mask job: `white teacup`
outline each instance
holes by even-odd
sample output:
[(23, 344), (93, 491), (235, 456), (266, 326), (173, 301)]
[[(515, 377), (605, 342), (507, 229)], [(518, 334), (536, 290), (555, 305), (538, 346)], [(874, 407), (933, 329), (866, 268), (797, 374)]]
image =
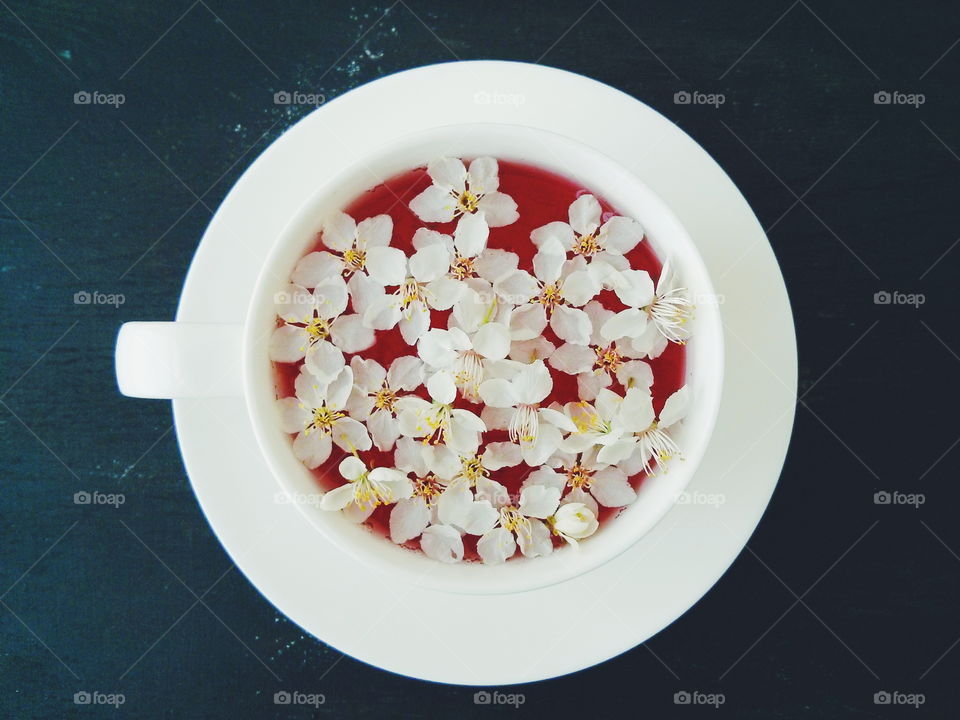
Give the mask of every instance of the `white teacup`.
[[(345, 172), (321, 185), (278, 237), (254, 287), (244, 326), (160, 322), (128, 323), (121, 328), (116, 349), (116, 367), (120, 391), (129, 396), (153, 398), (243, 396), (263, 455), (283, 491), (325, 537), (371, 569), (423, 585), (455, 593), (478, 594), (521, 592), (563, 581), (602, 565), (633, 545), (671, 509), (696, 471), (712, 433), (720, 404), (724, 355), (721, 317), (707, 270), (690, 236), (662, 200), (632, 173), (594, 149), (560, 135), (529, 127), (501, 124), (474, 124), (442, 127), (407, 136), (374, 151)], [(497, 567), (474, 563), (445, 564), (401, 547), (336, 513), (319, 509), (317, 480), (293, 455), (290, 437), (280, 430), (273, 373), (268, 354), (268, 340), (275, 323), (275, 294), (285, 288), (294, 265), (313, 245), (324, 220), (366, 190), (392, 176), (442, 156), (475, 157), (484, 155), (527, 163), (570, 177), (605, 199), (621, 213), (639, 219), (661, 262), (669, 258), (679, 281), (698, 304), (687, 348), (686, 379), (694, 400), (682, 424), (671, 430), (685, 458), (671, 462), (669, 469), (643, 481), (636, 500), (577, 547), (563, 547), (548, 556), (530, 559), (519, 556)], [(309, 563), (309, 548), (295, 548), (304, 558)]]

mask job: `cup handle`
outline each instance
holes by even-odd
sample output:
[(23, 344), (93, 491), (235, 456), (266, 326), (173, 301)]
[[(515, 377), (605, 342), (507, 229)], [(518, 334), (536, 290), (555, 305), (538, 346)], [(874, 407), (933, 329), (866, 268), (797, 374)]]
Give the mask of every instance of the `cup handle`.
[(117, 338), (115, 358), (117, 380), (121, 394), (132, 397), (162, 399), (221, 397), (238, 397), (243, 395), (242, 374), (242, 325), (171, 322), (130, 322), (122, 325)]

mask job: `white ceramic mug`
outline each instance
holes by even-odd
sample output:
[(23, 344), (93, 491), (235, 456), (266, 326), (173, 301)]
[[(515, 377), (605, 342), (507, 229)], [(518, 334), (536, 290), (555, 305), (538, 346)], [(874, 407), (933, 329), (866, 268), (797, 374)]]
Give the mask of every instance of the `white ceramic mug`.
[[(598, 151), (563, 136), (534, 128), (503, 124), (475, 124), (442, 127), (410, 135), (373, 151), (349, 170), (321, 185), (279, 236), (259, 276), (243, 326), (165, 322), (127, 323), (121, 328), (115, 353), (119, 389), (126, 395), (152, 399), (243, 395), (263, 455), (284, 492), (327, 539), (372, 569), (403, 580), (451, 592), (473, 594), (519, 592), (559, 582), (592, 570), (621, 553), (647, 533), (674, 505), (697, 469), (713, 430), (720, 403), (724, 355), (721, 316), (710, 279), (693, 241), (673, 213), (638, 177)], [(680, 283), (698, 303), (686, 356), (686, 380), (694, 400), (682, 424), (671, 431), (685, 457), (641, 484), (636, 500), (577, 547), (563, 547), (548, 556), (530, 559), (519, 556), (497, 567), (474, 563), (445, 564), (401, 547), (334, 512), (321, 510), (315, 500), (320, 493), (315, 477), (293, 455), (290, 438), (280, 428), (268, 341), (275, 324), (275, 294), (285, 289), (295, 264), (313, 245), (324, 220), (366, 190), (388, 178), (442, 156), (475, 157), (484, 155), (528, 163), (566, 176), (608, 201), (618, 212), (641, 221), (660, 261), (669, 258)], [(309, 548), (296, 548), (305, 558), (309, 563)]]

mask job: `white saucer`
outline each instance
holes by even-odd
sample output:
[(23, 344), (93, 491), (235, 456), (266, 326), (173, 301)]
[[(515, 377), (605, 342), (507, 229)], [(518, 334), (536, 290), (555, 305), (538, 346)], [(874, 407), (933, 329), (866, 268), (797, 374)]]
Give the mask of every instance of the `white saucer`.
[(434, 681), (471, 685), (504, 685), (556, 677), (602, 662), (642, 643), (673, 621), (705, 594), (739, 554), (767, 505), (783, 465), (793, 421), (798, 376), (794, 327), (782, 277), (764, 233), (743, 197), (717, 164), (687, 135), (651, 108), (603, 84), (559, 70), (533, 65), (485, 61), (431, 66), (390, 76), (355, 90), (313, 112), (276, 141), (243, 175), (214, 216), (192, 263), (178, 313), (178, 321), (243, 323), (250, 292), (271, 244), (320, 179), (340, 171), (373, 146), (414, 131), (451, 123), (506, 122), (542, 127), (592, 145), (634, 171), (672, 207), (699, 246), (720, 297), (726, 332), (726, 380), (716, 433), (686, 496), (693, 501), (676, 507), (634, 547), (600, 569), (560, 585), (516, 595), (477, 597), (454, 596), (376, 577), (326, 542), (293, 505), (277, 503), (278, 486), (260, 455), (242, 400), (174, 400), (176, 429), (190, 479), (208, 520), (232, 559), (264, 596), (288, 617), (322, 641), (362, 661), (396, 673)]

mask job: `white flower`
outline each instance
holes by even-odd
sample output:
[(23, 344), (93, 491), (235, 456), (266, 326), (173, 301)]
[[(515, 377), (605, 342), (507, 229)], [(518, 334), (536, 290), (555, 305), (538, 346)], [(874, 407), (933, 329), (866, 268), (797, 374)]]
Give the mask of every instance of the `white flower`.
[[(426, 244), (408, 259), (401, 250), (388, 246), (373, 248), (367, 253), (366, 266), (371, 278), (379, 287), (367, 284), (363, 288), (365, 309), (363, 319), (367, 326), (377, 330), (388, 330), (399, 324), (404, 340), (412, 346), (430, 326), (430, 309), (449, 310), (459, 298), (464, 288), (462, 283), (448, 275), (450, 264), (449, 251), (443, 243)], [(397, 287), (393, 293), (386, 294), (384, 287)]]
[(575, 428), (562, 442), (560, 448), (563, 452), (578, 453), (587, 451), (596, 445), (607, 445), (620, 439), (625, 430), (620, 423), (620, 412), (623, 398), (607, 388), (599, 390), (594, 404), (584, 401), (567, 403), (564, 407), (564, 413), (571, 421)]
[(637, 349), (649, 355), (656, 344), (648, 331), (648, 322), (652, 323), (662, 336), (670, 341), (683, 344), (689, 337), (689, 330), (686, 325), (692, 316), (694, 306), (686, 296), (686, 288), (675, 287), (675, 278), (668, 262), (663, 265), (656, 289), (647, 271), (625, 269), (615, 272), (608, 278), (612, 288), (619, 298), (628, 308), (617, 313), (605, 322), (600, 331), (607, 340), (617, 340), (624, 337), (632, 338)]
[[(436, 524), (436, 501), (451, 477), (441, 478), (426, 465), (422, 443), (407, 437), (403, 437), (397, 440), (394, 461), (397, 469), (412, 476), (412, 496), (396, 503), (390, 514), (389, 528), (392, 541), (398, 544), (403, 544), (421, 535), (432, 522)], [(444, 560), (451, 556), (448, 552), (444, 551), (435, 559)], [(437, 546), (428, 541), (426, 546), (434, 550)], [(458, 555), (462, 558), (462, 541)], [(421, 547), (429, 555), (427, 548)], [(457, 542), (460, 536), (457, 532)]]
[(393, 468), (377, 467), (369, 470), (359, 458), (351, 455), (340, 462), (339, 467), (340, 473), (348, 482), (341, 486), (325, 493), (319, 506), (326, 510), (343, 510), (352, 505), (357, 509), (350, 519), (360, 522), (366, 520), (376, 507), (383, 504), (391, 504), (412, 495), (413, 485), (405, 475)]
[(504, 360), (510, 349), (510, 332), (506, 325), (494, 321), (480, 326), (471, 337), (458, 328), (429, 330), (418, 340), (418, 355), (431, 369), (447, 371), (452, 374), (455, 383), (466, 399), (477, 403), (479, 387), (484, 378), (484, 367), (489, 361)]
[(302, 258), (295, 267), (291, 278), (293, 282), (311, 289), (325, 279), (335, 275), (358, 273), (366, 269), (367, 253), (371, 248), (390, 245), (393, 229), (393, 220), (389, 215), (383, 214), (368, 218), (358, 223), (350, 216), (339, 211), (324, 225), (321, 235), (321, 240), (333, 253), (325, 251), (312, 252)]
[(497, 161), (491, 157), (480, 157), (472, 161), (468, 171), (461, 160), (454, 158), (442, 158), (429, 162), (427, 170), (433, 183), (410, 202), (410, 208), (421, 219), (428, 222), (449, 222), (459, 215), (483, 212), (490, 227), (499, 227), (511, 224), (519, 218), (516, 204), (511, 197), (498, 191), (499, 183)]
[(282, 431), (289, 433), (298, 433), (293, 443), (294, 455), (310, 469), (316, 468), (330, 457), (332, 442), (347, 452), (365, 451), (371, 449), (371, 440), (365, 426), (356, 420), (347, 416), (344, 409), (353, 386), (353, 375), (350, 367), (343, 367), (329, 384), (324, 384), (304, 367), (295, 381), (296, 396), (278, 400)]
[(538, 406), (550, 393), (553, 387), (553, 381), (549, 371), (541, 359), (529, 365), (523, 366), (511, 379), (495, 378), (480, 383), (479, 394), (488, 408), (512, 409), (507, 425), (511, 441), (519, 443), (524, 460), (531, 466), (541, 465), (558, 448), (562, 439), (562, 431), (573, 431), (575, 427), (568, 417), (556, 410)]
[(347, 405), (348, 413), (356, 419), (366, 423), (374, 443), (380, 451), (390, 450), (400, 435), (398, 421), (396, 417), (396, 405), (400, 391), (411, 391), (423, 384), (424, 378), (423, 364), (418, 358), (411, 356), (398, 357), (392, 362), (388, 372), (376, 361), (355, 356), (350, 360), (354, 378), (354, 387)]
[(497, 294), (520, 306), (511, 314), (511, 327), (513, 340), (529, 340), (541, 335), (547, 324), (548, 315), (551, 328), (559, 338), (570, 343), (588, 345), (591, 329), (590, 319), (579, 307), (590, 301), (603, 288), (600, 274), (587, 265), (582, 256), (568, 261), (564, 250), (557, 238), (549, 238), (543, 242), (533, 259), (534, 275), (519, 269), (506, 273), (493, 284)]
[(348, 301), (347, 285), (338, 275), (321, 280), (312, 292), (300, 285), (290, 284), (275, 296), (277, 314), (284, 323), (273, 331), (269, 345), (270, 359), (276, 362), (298, 362), (315, 346), (320, 345), (322, 354), (332, 359), (331, 370), (334, 375), (344, 363), (342, 353), (329, 342), (332, 321), (345, 311)]
[(563, 458), (560, 471), (548, 466), (541, 467), (528, 476), (521, 487), (539, 485), (558, 488), (562, 492), (567, 491), (563, 498), (564, 503), (574, 502), (582, 504), (589, 508), (594, 515), (598, 515), (598, 506), (615, 508), (631, 504), (636, 498), (636, 493), (630, 484), (626, 473), (618, 467), (605, 465), (597, 460), (597, 454), (593, 448), (579, 455), (569, 455)]
[(588, 258), (608, 255), (621, 256), (631, 251), (644, 238), (644, 230), (641, 224), (635, 220), (622, 216), (614, 216), (601, 225), (602, 209), (596, 198), (590, 194), (584, 194), (577, 198), (568, 208), (569, 224), (560, 221), (549, 223), (532, 231), (531, 240), (538, 246), (550, 239), (557, 239), (566, 251)]
[(426, 385), (432, 401), (414, 396), (401, 397), (396, 403), (400, 433), (407, 437), (424, 438), (426, 442), (436, 444), (443, 443), (456, 452), (467, 455), (476, 453), (480, 442), (480, 433), (486, 429), (482, 420), (469, 410), (451, 407), (456, 395), (456, 386), (450, 373), (438, 372), (429, 378)]
[(629, 340), (617, 341), (606, 341), (599, 330), (614, 313), (597, 301), (592, 301), (583, 309), (591, 319), (592, 330), (589, 345), (563, 344), (550, 355), (548, 361), (552, 367), (565, 373), (577, 376), (579, 396), (582, 400), (593, 401), (600, 389), (611, 385), (614, 376), (624, 388), (637, 386), (650, 387), (654, 380), (652, 370), (648, 364), (632, 358), (640, 355)]
[(504, 485), (485, 479), (478, 482), (478, 497), (483, 497), (486, 503), (492, 506), (496, 513), (495, 525), (483, 533), (477, 544), (478, 553), (485, 564), (499, 564), (513, 556), (518, 545), (523, 555), (530, 557), (548, 555), (553, 549), (550, 529), (543, 521), (552, 517), (557, 510), (560, 500), (560, 489), (540, 485), (523, 488), (518, 503), (514, 504)]
[(595, 533), (599, 526), (596, 516), (584, 503), (567, 503), (560, 506), (553, 517), (551, 525), (554, 532), (572, 544), (576, 544), (576, 541), (584, 539)]
[(624, 432), (624, 436), (600, 449), (597, 458), (601, 463), (616, 464), (632, 475), (642, 470), (650, 474), (654, 465), (663, 468), (671, 458), (682, 455), (679, 448), (668, 432), (669, 428), (684, 418), (690, 403), (690, 391), (684, 386), (671, 395), (666, 401), (658, 417), (655, 416), (649, 388), (633, 388), (627, 391), (621, 407), (618, 422)]

